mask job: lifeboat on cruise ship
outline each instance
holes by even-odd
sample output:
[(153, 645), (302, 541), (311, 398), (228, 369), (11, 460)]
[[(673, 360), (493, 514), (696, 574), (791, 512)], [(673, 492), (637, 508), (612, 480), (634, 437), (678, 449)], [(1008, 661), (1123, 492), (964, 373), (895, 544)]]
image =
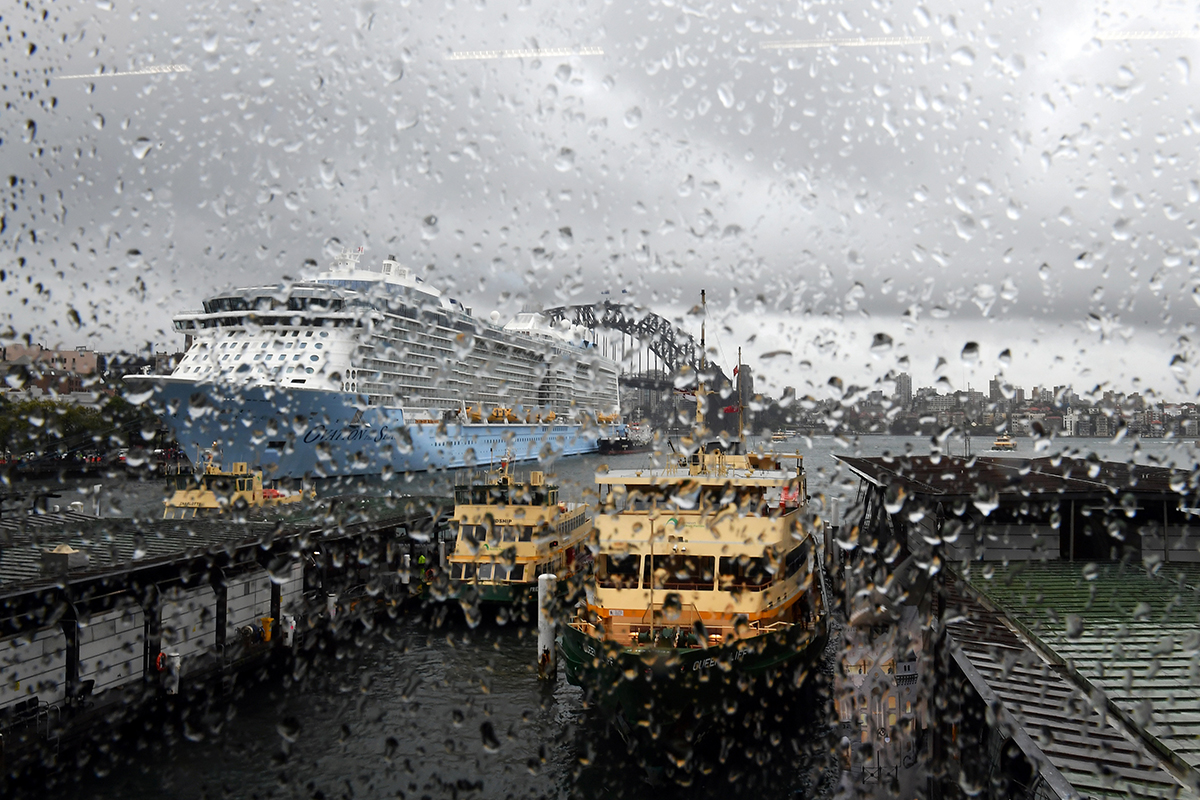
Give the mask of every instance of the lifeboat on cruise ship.
[(505, 422), (512, 423), (517, 422), (519, 419), (516, 413), (511, 408), (501, 407), (494, 407), (491, 412), (488, 418), (488, 423), (501, 423)]

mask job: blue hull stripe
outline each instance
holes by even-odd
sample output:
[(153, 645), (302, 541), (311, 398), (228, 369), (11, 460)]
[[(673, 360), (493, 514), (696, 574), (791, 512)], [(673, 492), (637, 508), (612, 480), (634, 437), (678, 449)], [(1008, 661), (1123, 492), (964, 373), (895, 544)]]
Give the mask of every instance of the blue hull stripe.
[(397, 471), (418, 471), (461, 467), (497, 461), (509, 451), (516, 460), (595, 452), (600, 438), (618, 434), (614, 425), (584, 427), (578, 424), (464, 424), (454, 421), (439, 423), (424, 420), (406, 424), (401, 410), (363, 406), (355, 394), (257, 387), (228, 388), (161, 377), (137, 377), (154, 385), (153, 403), (193, 459), (199, 450), (217, 446), (220, 463), (244, 462), (263, 469), (266, 478), (376, 474), (388, 468)]

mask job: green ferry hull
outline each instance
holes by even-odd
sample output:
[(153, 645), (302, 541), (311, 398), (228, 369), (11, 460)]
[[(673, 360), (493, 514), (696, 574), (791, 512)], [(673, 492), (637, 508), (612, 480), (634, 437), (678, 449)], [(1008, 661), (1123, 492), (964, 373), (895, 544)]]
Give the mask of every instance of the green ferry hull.
[(571, 626), (564, 628), (558, 643), (568, 682), (588, 690), (590, 701), (608, 713), (619, 713), (630, 728), (642, 727), (660, 731), (690, 725), (716, 713), (733, 714), (749, 708), (761, 692), (775, 694), (802, 688), (822, 655), (827, 637), (822, 627), (793, 626), (785, 631), (768, 633), (736, 643), (700, 649), (657, 646), (621, 647), (592, 637)]

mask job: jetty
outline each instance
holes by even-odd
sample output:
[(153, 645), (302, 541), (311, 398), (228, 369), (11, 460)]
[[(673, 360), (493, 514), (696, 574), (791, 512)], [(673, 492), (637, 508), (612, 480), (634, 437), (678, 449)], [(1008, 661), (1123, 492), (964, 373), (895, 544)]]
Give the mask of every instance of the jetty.
[(853, 524), (842, 527), (827, 554), (847, 619), (843, 656), (844, 687), (838, 698), (847, 779), (856, 783), (885, 783), (937, 797), (970, 792), (995, 797), (1195, 796), (1200, 782), (1200, 686), (1194, 674), (1200, 643), (1200, 527), (1195, 483), (1188, 472), (1162, 467), (1069, 458), (905, 457), (838, 458), (860, 482)]
[(65, 511), (47, 511), (45, 498), (32, 496), (21, 514), (9, 508), (0, 520), (0, 763), (11, 776), (33, 760), (52, 766), (74, 741), (178, 694), (222, 691), (239, 671), (314, 645), (322, 632), (378, 611), (401, 606), (426, 586), (415, 566), (422, 555), (429, 564), (444, 564), (449, 532), (445, 507), (432, 500), (346, 497), (324, 499), (288, 516), (246, 514), (184, 520), (103, 518), (84, 513), (77, 504)]

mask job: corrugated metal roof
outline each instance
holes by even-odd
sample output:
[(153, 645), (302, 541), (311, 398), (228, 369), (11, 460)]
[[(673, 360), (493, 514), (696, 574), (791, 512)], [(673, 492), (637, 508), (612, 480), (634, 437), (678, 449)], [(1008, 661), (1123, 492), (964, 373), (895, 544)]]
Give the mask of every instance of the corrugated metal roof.
[[(1161, 797), (1171, 772), (1194, 787), (1200, 762), (1200, 601), (1196, 588), (1196, 567), (1163, 567), (1156, 576), (1129, 564), (1032, 563), (977, 566), (966, 580), (1051, 662), (1040, 665), (1025, 658), (1017, 669), (991, 641), (1020, 645), (1020, 638), (979, 602), (963, 596), (965, 619), (951, 630), (978, 669), (1006, 698), (1006, 705), (1043, 746), (1048, 756), (1081, 792), (1089, 785), (1089, 791)], [(1083, 728), (1063, 714), (1071, 708), (1093, 719)], [(1106, 786), (1092, 786), (1097, 775), (1107, 775)], [(1120, 728), (1135, 738), (1131, 743), (1115, 732)], [(1105, 715), (1115, 721), (1110, 725), (1100, 724)], [(987, 634), (979, 629), (990, 622)]]
[(218, 551), (232, 552), (243, 547), (307, 533), (319, 538), (337, 538), (413, 524), (416, 520), (427, 523), (433, 506), (412, 508), (373, 499), (349, 498), (340, 507), (345, 511), (332, 518), (299, 518), (292, 521), (202, 517), (185, 520), (96, 518), (74, 512), (10, 516), (0, 521), (0, 591), (8, 593), (15, 589), (54, 584), (56, 577), (42, 573), (42, 552), (64, 543), (89, 555), (89, 566), (69, 571), (72, 580), (102, 573), (188, 559)]
[(1009, 719), (1026, 733), (1053, 768), (1083, 797), (1175, 797), (1182, 786), (1146, 743), (1126, 735), (1101, 704), (1097, 707), (1086, 692), (1059, 666), (1045, 660), (1006, 624), (1003, 616), (979, 601), (952, 578), (948, 583), (951, 604), (960, 610), (949, 630), (957, 646), (1001, 704)]
[(1117, 563), (1098, 564), (1038, 563), (995, 567), (991, 580), (976, 577), (970, 582), (1008, 615), (1029, 637), (1063, 663), (1086, 688), (1103, 693), (1114, 711), (1149, 741), (1193, 771), (1200, 767), (1200, 601), (1194, 567), (1163, 565), (1154, 576), (1139, 565)]
[(1061, 457), (1026, 459), (979, 456), (971, 458), (953, 457), (907, 456), (863, 458), (838, 455), (838, 459), (846, 464), (855, 472), (878, 486), (901, 488), (907, 493), (945, 497), (954, 496), (969, 496), (983, 483), (1000, 494), (1051, 493), (1069, 495), (1105, 495), (1120, 491), (1151, 494), (1174, 494), (1187, 488), (1187, 472), (1167, 468)]

